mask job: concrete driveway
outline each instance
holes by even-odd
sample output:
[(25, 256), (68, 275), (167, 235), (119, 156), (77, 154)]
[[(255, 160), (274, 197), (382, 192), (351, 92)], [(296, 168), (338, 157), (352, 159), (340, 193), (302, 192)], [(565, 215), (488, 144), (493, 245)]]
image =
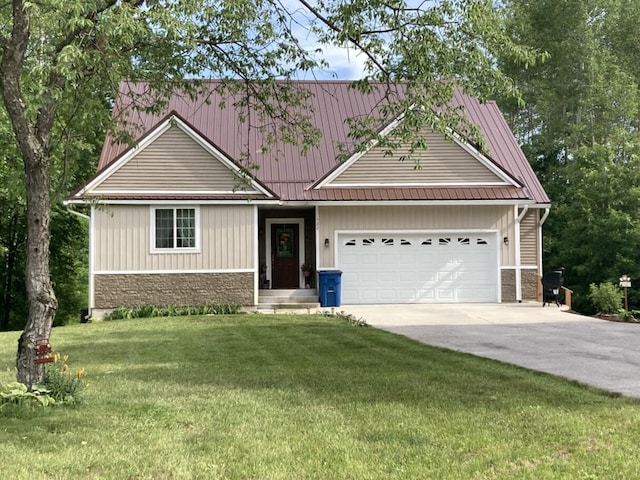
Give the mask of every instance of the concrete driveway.
[(606, 321), (563, 312), (555, 306), (542, 307), (539, 303), (512, 304), (382, 305), (342, 306), (339, 310), (363, 319), (372, 326), (407, 336), (426, 344), (469, 353), (564, 377), (628, 396), (640, 397), (640, 325)]

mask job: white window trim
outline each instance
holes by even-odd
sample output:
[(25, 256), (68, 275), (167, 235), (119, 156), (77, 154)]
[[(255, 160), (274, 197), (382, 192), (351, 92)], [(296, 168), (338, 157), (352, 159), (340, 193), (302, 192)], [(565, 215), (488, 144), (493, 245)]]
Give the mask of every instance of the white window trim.
[[(201, 235), (200, 226), (200, 208), (196, 205), (152, 205), (150, 208), (150, 254), (185, 254), (200, 253), (200, 239)], [(195, 217), (195, 247), (171, 248), (156, 248), (156, 242), (155, 213), (158, 209), (162, 210), (167, 209), (173, 209), (175, 213), (175, 209), (194, 209)]]

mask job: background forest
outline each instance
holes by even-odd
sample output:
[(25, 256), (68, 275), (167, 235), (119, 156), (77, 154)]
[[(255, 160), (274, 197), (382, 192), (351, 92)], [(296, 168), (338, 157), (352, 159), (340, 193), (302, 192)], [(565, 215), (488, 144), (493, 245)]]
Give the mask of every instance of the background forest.
[[(588, 300), (589, 284), (610, 281), (617, 285), (620, 276), (626, 274), (640, 281), (640, 133), (639, 129), (640, 113), (640, 2), (634, 0), (511, 0), (504, 4), (511, 36), (549, 55), (545, 63), (527, 68), (513, 67), (506, 58), (499, 61), (503, 70), (514, 79), (526, 103), (524, 107), (508, 102), (500, 102), (502, 109), (528, 158), (552, 201), (551, 213), (544, 227), (543, 263), (545, 270), (566, 267), (565, 284), (575, 292), (573, 308), (584, 313), (595, 313)], [(630, 291), (630, 309), (638, 305), (640, 297), (632, 287)]]
[[(587, 295), (590, 283), (615, 282), (623, 273), (640, 280), (640, 130), (640, 3), (635, 0), (506, 0), (500, 4), (510, 36), (522, 43), (547, 54), (545, 63), (525, 66), (512, 61), (508, 56), (495, 59), (498, 67), (515, 81), (525, 103), (496, 97), (506, 117), (552, 201), (551, 213), (544, 227), (544, 270), (566, 267), (565, 284), (575, 292), (573, 309), (592, 314)], [(110, 106), (118, 80), (96, 77), (93, 91), (102, 93), (89, 97), (75, 97), (61, 105), (52, 142), (52, 164), (51, 275), (60, 306), (55, 321), (58, 325), (78, 320), (87, 298), (87, 220), (66, 212), (61, 201), (94, 173), (104, 135), (109, 127)], [(27, 297), (25, 283), (26, 208), (23, 175), (24, 168), (6, 113), (0, 109), (0, 330), (23, 329), (27, 316)], [(630, 290), (630, 307), (640, 305), (640, 295)]]

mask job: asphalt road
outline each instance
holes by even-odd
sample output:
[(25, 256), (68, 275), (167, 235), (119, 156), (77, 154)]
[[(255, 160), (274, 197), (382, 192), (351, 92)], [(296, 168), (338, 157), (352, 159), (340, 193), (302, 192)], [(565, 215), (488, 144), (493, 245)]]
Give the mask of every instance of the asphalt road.
[(526, 303), (522, 304), (390, 305), (344, 306), (337, 309), (363, 319), (372, 326), (407, 336), (429, 345), (437, 346), (485, 357), (560, 376), (627, 396), (640, 397), (640, 324), (610, 322), (564, 312), (554, 306), (542, 308), (540, 304)]

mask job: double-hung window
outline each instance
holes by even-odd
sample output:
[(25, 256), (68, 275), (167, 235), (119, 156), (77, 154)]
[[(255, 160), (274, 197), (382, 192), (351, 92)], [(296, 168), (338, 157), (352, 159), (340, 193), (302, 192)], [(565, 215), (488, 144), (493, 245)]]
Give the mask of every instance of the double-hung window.
[(152, 240), (152, 251), (157, 253), (162, 252), (180, 252), (197, 251), (199, 247), (199, 212), (197, 207), (182, 207), (178, 208), (166, 207), (152, 207)]

